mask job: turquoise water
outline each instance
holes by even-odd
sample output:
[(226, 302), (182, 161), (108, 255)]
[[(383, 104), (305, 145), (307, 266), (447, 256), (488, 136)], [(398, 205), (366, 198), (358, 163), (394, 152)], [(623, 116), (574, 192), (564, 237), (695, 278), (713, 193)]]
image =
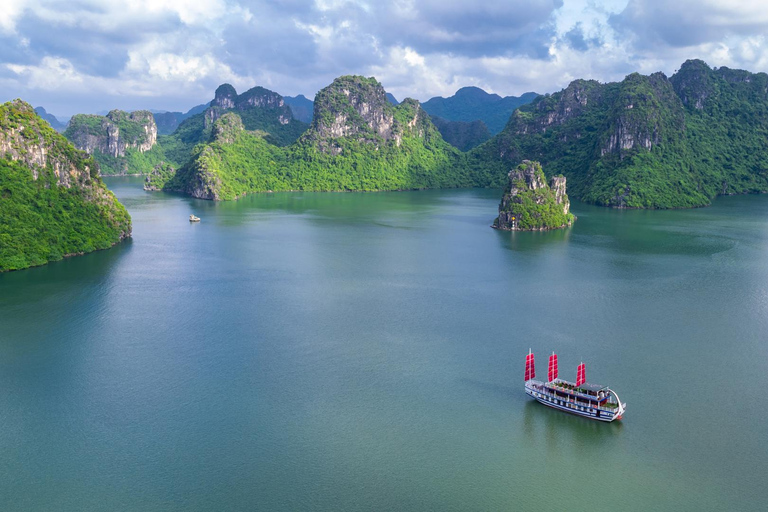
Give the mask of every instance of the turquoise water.
[[(572, 229), (547, 233), (509, 233), (490, 230), (500, 191), (462, 190), (362, 194), (294, 193), (251, 196), (237, 202), (219, 204), (141, 190), (139, 178), (115, 178), (106, 180), (134, 217), (134, 240), (108, 250), (24, 271), (0, 274), (0, 510), (763, 510), (768, 494), (764, 481), (768, 465), (766, 391), (768, 387), (768, 196), (724, 197), (709, 208), (683, 211), (616, 211), (573, 203), (578, 220)], [(536, 354), (538, 375), (546, 374), (546, 354), (558, 351), (562, 377), (572, 379), (583, 359), (589, 381), (610, 385), (629, 406), (623, 422), (603, 424), (551, 410), (526, 398), (522, 384), (524, 357), (530, 346)], [(186, 221), (191, 212), (203, 218), (198, 225)]]

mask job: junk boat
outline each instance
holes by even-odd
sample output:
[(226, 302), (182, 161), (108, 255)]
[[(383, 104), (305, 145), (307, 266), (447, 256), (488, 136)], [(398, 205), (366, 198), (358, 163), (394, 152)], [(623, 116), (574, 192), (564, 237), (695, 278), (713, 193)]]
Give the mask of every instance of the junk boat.
[(189, 221), (192, 222), (200, 222), (200, 218), (195, 216), (196, 215), (190, 215), (189, 217)]
[(577, 379), (575, 383), (564, 380), (558, 378), (558, 362), (557, 355), (553, 352), (549, 358), (548, 381), (544, 382), (535, 380), (534, 354), (529, 350), (526, 360), (525, 375), (525, 389), (526, 393), (541, 403), (550, 407), (581, 416), (601, 421), (608, 422), (621, 419), (626, 409), (626, 403), (622, 403), (616, 393), (608, 387), (586, 383), (584, 362), (579, 365), (577, 371)]

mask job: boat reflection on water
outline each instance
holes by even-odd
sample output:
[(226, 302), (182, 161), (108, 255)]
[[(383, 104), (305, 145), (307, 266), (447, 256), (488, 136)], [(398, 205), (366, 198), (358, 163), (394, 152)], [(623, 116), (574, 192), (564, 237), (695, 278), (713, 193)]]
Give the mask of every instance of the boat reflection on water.
[(610, 447), (620, 439), (625, 425), (621, 422), (613, 422), (609, 423), (590, 421), (575, 415), (565, 414), (553, 409), (541, 406), (534, 401), (527, 401), (523, 409), (523, 430), (530, 444), (537, 444), (544, 441), (550, 450), (559, 450), (571, 448), (579, 452), (586, 452)]

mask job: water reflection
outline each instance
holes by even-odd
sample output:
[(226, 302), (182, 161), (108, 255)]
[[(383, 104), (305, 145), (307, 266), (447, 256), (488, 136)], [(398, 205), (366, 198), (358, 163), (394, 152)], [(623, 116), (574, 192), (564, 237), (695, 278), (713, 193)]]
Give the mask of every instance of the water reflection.
[(495, 230), (498, 239), (503, 248), (519, 252), (536, 252), (545, 250), (558, 245), (567, 245), (571, 239), (573, 228), (556, 229), (558, 230), (526, 232)]
[(523, 410), (523, 430), (528, 440), (533, 444), (537, 444), (544, 440), (549, 451), (557, 451), (569, 447), (580, 452), (593, 450), (599, 447), (607, 448), (609, 442), (616, 439), (622, 432), (624, 428), (622, 421), (618, 420), (608, 423), (582, 417), (553, 409), (543, 405), (534, 400), (528, 400), (525, 404)]

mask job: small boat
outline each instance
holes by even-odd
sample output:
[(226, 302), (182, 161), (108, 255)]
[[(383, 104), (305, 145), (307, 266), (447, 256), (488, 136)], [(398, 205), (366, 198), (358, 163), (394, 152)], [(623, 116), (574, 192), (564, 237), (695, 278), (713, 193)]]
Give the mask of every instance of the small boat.
[(192, 222), (200, 222), (200, 218), (195, 216), (196, 215), (190, 215), (189, 217), (189, 221)]
[(529, 350), (526, 360), (525, 375), (525, 390), (527, 394), (543, 404), (553, 408), (588, 418), (606, 422), (621, 420), (626, 409), (626, 403), (622, 403), (616, 393), (608, 387), (587, 383), (585, 377), (586, 372), (584, 362), (578, 366), (576, 383), (574, 383), (558, 378), (558, 364), (557, 355), (553, 352), (549, 359), (548, 376), (548, 382), (535, 380), (534, 354)]

